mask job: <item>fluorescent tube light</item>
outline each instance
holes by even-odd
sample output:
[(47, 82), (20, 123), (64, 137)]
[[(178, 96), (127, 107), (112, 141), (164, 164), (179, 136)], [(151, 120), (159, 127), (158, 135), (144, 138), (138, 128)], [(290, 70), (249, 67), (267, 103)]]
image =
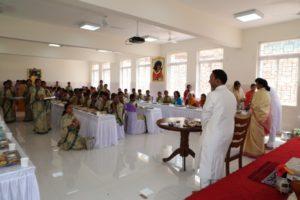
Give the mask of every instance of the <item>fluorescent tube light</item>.
[(242, 22), (246, 22), (262, 19), (264, 14), (259, 11), (255, 9), (252, 10), (250, 10), (241, 12), (234, 14), (234, 17), (238, 20)]
[(61, 47), (61, 45), (52, 43), (51, 43), (47, 46), (52, 47)]
[(83, 29), (87, 30), (94, 31), (98, 30), (100, 27), (101, 26), (93, 24), (87, 23), (85, 23), (81, 25), (80, 28)]
[(97, 51), (102, 53), (106, 53), (111, 52), (113, 51), (107, 50), (98, 49)]
[(154, 42), (158, 40), (157, 38), (150, 36), (145, 36), (144, 38), (146, 42)]

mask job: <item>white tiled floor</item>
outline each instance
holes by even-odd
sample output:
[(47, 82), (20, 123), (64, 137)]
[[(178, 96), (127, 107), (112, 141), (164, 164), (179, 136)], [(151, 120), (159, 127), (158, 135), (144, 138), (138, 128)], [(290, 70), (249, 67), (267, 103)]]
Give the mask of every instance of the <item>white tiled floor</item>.
[[(145, 188), (151, 189), (154, 193), (147, 199), (164, 200), (180, 200), (190, 195), (192, 191), (199, 189), (199, 180), (193, 167), (195, 162), (190, 156), (187, 160), (187, 172), (180, 171), (182, 164), (180, 157), (173, 158), (173, 161), (166, 164), (162, 163), (161, 159), (167, 155), (179, 145), (179, 134), (174, 132), (166, 132), (159, 134), (151, 135), (145, 134), (133, 136), (128, 136), (123, 140), (117, 146), (89, 151), (71, 151), (67, 152), (58, 150), (56, 144), (60, 134), (56, 131), (52, 131), (48, 134), (44, 135), (37, 135), (32, 132), (32, 125), (29, 123), (18, 122), (9, 125), (15, 136), (37, 168), (37, 176), (42, 200), (63, 200), (67, 199), (74, 200), (138, 200), (143, 198), (139, 196), (139, 191)], [(190, 147), (198, 154), (200, 136), (198, 132), (190, 134)], [(237, 162), (233, 162), (231, 166), (233, 171), (237, 169)], [(244, 165), (250, 163), (252, 159), (244, 158)]]

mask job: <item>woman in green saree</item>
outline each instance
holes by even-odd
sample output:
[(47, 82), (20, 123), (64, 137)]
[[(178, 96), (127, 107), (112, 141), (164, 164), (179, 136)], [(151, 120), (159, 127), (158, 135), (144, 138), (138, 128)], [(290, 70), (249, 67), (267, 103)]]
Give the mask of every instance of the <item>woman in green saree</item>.
[(80, 126), (80, 122), (78, 121), (73, 113), (72, 103), (66, 103), (65, 106), (63, 114), (60, 122), (61, 124), (61, 134), (62, 134), (61, 138), (58, 143), (58, 145), (61, 149), (66, 150), (76, 150), (91, 149), (93, 145), (94, 139), (95, 138), (86, 138), (79, 135)]
[(110, 105), (109, 113), (115, 115), (117, 124), (117, 129), (118, 139), (123, 139), (125, 137), (124, 126), (124, 104), (120, 103), (120, 101), (118, 95), (114, 93), (111, 94), (112, 103)]
[[(52, 103), (51, 105), (51, 100), (47, 99), (49, 100), (44, 100), (44, 104), (46, 112), (47, 124), (49, 132), (51, 129), (51, 107)], [(44, 88), (46, 97), (51, 97), (52, 95), (50, 91), (47, 87), (47, 85), (45, 81), (42, 81), (41, 84), (42, 87)]]
[(15, 108), (14, 99), (13, 99), (15, 95), (12, 87), (12, 83), (10, 80), (6, 80), (8, 81), (5, 81), (3, 85), (4, 85), (4, 90), (2, 96), (3, 94), (2, 107), (3, 111), (4, 119), (6, 123), (11, 123), (16, 121), (16, 113)]
[(32, 102), (33, 104), (34, 99), (31, 98), (31, 97), (34, 92), (35, 91), (33, 86), (32, 83), (31, 79), (28, 79), (26, 83), (26, 86), (25, 91), (23, 95), (24, 95), (25, 105), (25, 116), (24, 121), (27, 122), (33, 121)]
[(117, 123), (121, 126), (125, 125), (124, 124), (124, 115), (125, 113), (124, 108), (124, 104), (121, 103), (117, 94), (113, 93), (112, 94), (111, 96), (112, 102), (110, 105), (109, 113), (114, 114), (116, 118)]
[(46, 107), (44, 101), (44, 99), (46, 96), (45, 88), (41, 87), (41, 81), (40, 79), (36, 79), (35, 82), (35, 91), (36, 92), (32, 93), (32, 97), (34, 100), (32, 108), (33, 112), (34, 122), (34, 132), (38, 134), (44, 134), (48, 133), (49, 127), (48, 128), (47, 116), (47, 112)]

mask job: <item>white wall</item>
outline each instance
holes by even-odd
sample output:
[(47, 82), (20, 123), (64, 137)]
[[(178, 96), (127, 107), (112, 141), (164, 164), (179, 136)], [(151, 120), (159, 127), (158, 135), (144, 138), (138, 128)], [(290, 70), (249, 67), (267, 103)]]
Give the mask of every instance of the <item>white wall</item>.
[[(242, 36), (242, 48), (234, 48), (224, 47), (224, 62), (223, 60), (224, 69), (227, 73), (229, 78), (228, 85), (232, 85), (235, 80), (239, 80), (242, 84), (245, 90), (248, 90), (250, 84), (255, 80), (256, 76), (259, 43), (264, 42), (300, 38), (300, 20), (295, 20), (289, 22), (244, 30)], [(197, 52), (202, 49), (207, 49), (221, 47), (221, 46), (204, 39), (195, 39), (187, 41), (181, 42), (177, 44), (170, 44), (162, 45), (161, 51), (163, 56), (166, 56), (171, 53), (178, 52), (188, 52), (188, 71), (187, 80), (195, 89), (196, 83)], [(291, 107), (283, 106), (283, 128), (286, 130), (292, 130), (293, 128), (300, 127), (300, 96), (298, 95), (298, 106), (296, 107)], [(163, 90), (166, 83), (162, 84), (158, 90)], [(300, 87), (298, 87), (298, 94), (300, 93)]]
[(65, 86), (69, 80), (73, 87), (80, 87), (89, 84), (90, 80), (90, 74), (88, 62), (84, 61), (72, 60), (61, 59), (45, 58), (25, 56), (13, 55), (4, 54), (0, 54), (0, 81), (2, 82), (5, 80), (10, 79), (14, 81), (20, 79), (27, 79), (27, 68), (37, 68), (42, 70), (42, 79), (46, 81), (49, 85), (53, 83), (58, 80), (61, 84), (61, 86)]

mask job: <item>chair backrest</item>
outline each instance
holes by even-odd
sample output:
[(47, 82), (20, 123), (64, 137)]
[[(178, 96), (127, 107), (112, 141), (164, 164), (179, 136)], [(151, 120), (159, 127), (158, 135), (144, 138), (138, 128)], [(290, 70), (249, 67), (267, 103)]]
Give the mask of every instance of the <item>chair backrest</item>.
[(244, 146), (244, 144), (246, 136), (250, 122), (250, 119), (251, 115), (241, 115), (237, 114), (235, 117), (235, 125), (233, 138), (228, 150), (226, 158), (230, 158), (230, 154), (231, 148), (240, 148), (240, 154), (242, 154)]

